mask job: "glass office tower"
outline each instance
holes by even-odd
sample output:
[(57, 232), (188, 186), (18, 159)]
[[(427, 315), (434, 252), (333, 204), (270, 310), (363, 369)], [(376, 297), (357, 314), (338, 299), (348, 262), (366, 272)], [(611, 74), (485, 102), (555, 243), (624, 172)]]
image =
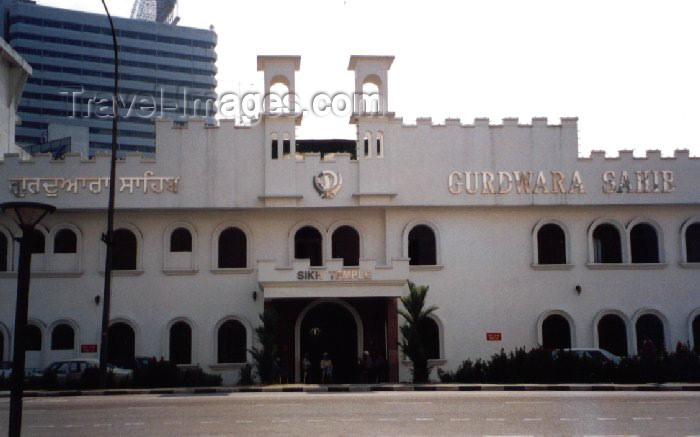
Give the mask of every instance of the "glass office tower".
[[(18, 112), (23, 124), (16, 129), (16, 144), (27, 147), (54, 142), (73, 142), (72, 150), (88, 151), (90, 155), (111, 148), (111, 97), (114, 79), (113, 52), (109, 23), (105, 15), (40, 6), (26, 1), (0, 1), (3, 6), (4, 32), (12, 47), (30, 63), (34, 71), (25, 88)], [(117, 101), (122, 115), (119, 128), (119, 145), (122, 152), (134, 151), (149, 154), (155, 153), (155, 131), (153, 119), (159, 117), (178, 119), (195, 116), (213, 117), (214, 111), (211, 103), (215, 100), (217, 35), (213, 30), (191, 28), (150, 21), (122, 18), (115, 18), (120, 57), (120, 97)]]

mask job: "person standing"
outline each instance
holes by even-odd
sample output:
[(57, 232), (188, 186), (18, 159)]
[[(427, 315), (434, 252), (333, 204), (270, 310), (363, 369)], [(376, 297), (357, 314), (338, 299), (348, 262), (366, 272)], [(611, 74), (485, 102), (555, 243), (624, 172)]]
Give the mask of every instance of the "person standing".
[(332, 383), (333, 379), (333, 365), (328, 353), (324, 352), (322, 358), (320, 362), (321, 376), (321, 383), (324, 384), (328, 383)]
[(302, 375), (302, 383), (307, 384), (310, 376), (311, 366), (311, 362), (309, 358), (308, 353), (305, 353), (301, 363)]

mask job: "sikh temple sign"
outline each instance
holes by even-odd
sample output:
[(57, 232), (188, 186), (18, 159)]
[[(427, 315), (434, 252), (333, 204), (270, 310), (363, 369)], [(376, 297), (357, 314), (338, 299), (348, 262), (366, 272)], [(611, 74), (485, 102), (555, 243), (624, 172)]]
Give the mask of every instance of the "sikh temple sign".
[(296, 273), (297, 280), (312, 281), (321, 281), (325, 280), (334, 281), (372, 280), (372, 271), (362, 271), (355, 269), (349, 269), (347, 270), (332, 270), (325, 272), (328, 275), (324, 275), (324, 271), (314, 270), (301, 270)]
[[(448, 176), (447, 186), (450, 193), (455, 195), (464, 193), (469, 195), (480, 194), (484, 195), (501, 194), (569, 194), (581, 195), (586, 194), (586, 189), (579, 170), (575, 170), (569, 177), (561, 171), (453, 171)], [(602, 191), (607, 194), (620, 193), (669, 193), (674, 191), (676, 187), (673, 171), (662, 170), (616, 171), (607, 170), (602, 175)]]
[[(58, 196), (62, 192), (76, 194), (82, 191), (94, 194), (100, 194), (103, 188), (109, 188), (109, 177), (79, 177), (73, 178), (51, 177), (20, 177), (18, 178), (9, 178), (9, 190), (16, 197), (22, 198), (29, 194), (35, 195), (43, 193), (46, 197), (53, 198)], [(159, 194), (165, 191), (178, 193), (180, 177), (163, 177), (157, 176), (151, 171), (146, 171), (143, 176), (129, 177), (118, 177), (119, 192), (127, 192), (132, 195), (135, 189), (142, 190), (144, 194), (152, 193)]]

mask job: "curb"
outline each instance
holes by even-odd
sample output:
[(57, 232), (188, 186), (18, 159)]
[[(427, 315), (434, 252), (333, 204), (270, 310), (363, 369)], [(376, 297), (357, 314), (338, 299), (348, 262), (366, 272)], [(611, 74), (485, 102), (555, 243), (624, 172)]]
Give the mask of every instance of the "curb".
[[(505, 392), (526, 391), (531, 392), (554, 391), (601, 392), (628, 392), (632, 391), (647, 392), (700, 392), (700, 384), (533, 384), (389, 384), (367, 385), (339, 384), (335, 385), (283, 385), (261, 386), (219, 387), (139, 389), (77, 390), (45, 391), (29, 390), (24, 392), (24, 397), (60, 397), (93, 396), (148, 395), (174, 396), (181, 395), (229, 394), (240, 393), (323, 393), (378, 392), (401, 392), (405, 391), (422, 392), (453, 392), (458, 391)], [(0, 392), (0, 398), (9, 398), (9, 391)]]

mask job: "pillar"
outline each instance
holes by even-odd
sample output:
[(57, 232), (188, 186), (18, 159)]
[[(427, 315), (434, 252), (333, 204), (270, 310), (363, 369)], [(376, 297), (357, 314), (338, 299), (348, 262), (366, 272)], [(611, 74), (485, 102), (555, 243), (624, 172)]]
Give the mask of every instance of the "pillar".
[(397, 298), (389, 298), (387, 301), (387, 343), (389, 375), (389, 382), (395, 383), (399, 382), (399, 348)]

